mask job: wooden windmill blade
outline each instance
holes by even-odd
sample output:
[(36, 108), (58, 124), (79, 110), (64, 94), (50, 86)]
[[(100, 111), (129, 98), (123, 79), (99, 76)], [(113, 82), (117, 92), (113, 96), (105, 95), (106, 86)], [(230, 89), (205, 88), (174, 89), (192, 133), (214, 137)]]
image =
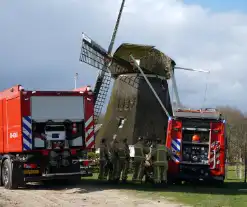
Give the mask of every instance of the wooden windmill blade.
[(106, 50), (93, 40), (90, 38), (84, 33), (82, 33), (82, 43), (80, 56), (79, 60), (91, 66), (100, 70), (105, 70), (105, 72), (109, 72), (107, 68), (104, 68), (105, 63), (109, 63), (111, 61), (111, 57), (108, 54)]
[(94, 115), (96, 124), (101, 113), (103, 107), (110, 87), (111, 79), (111, 74), (108, 68), (109, 63), (110, 65), (111, 58), (108, 54), (106, 50), (97, 43), (94, 41), (84, 33), (82, 35), (82, 43), (80, 57), (80, 61), (85, 63), (99, 70), (99, 74), (94, 88), (95, 101), (94, 110)]

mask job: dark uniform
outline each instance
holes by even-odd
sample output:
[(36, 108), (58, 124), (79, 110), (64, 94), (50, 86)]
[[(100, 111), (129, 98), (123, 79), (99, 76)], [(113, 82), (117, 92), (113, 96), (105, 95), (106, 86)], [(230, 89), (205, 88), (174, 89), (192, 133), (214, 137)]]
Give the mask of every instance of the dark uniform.
[(118, 144), (119, 144), (115, 137), (114, 137), (112, 142), (110, 144), (110, 158), (112, 166), (112, 169), (110, 169), (109, 178), (110, 181), (117, 181), (119, 178), (119, 173), (118, 173), (120, 169), (119, 156), (119, 148)]
[(167, 182), (167, 178), (168, 162), (169, 154), (168, 150), (166, 146), (162, 144), (160, 140), (157, 140), (157, 143), (152, 150), (152, 161), (154, 173), (154, 182), (156, 183)]
[(126, 140), (125, 138), (121, 144), (119, 151), (120, 170), (118, 173), (119, 173), (119, 179), (120, 177), (121, 171), (122, 173), (122, 181), (125, 182), (127, 181), (128, 172), (129, 168), (130, 156), (130, 152), (129, 147), (127, 142), (127, 138)]
[(149, 148), (144, 145), (144, 141), (142, 137), (140, 137), (139, 136), (138, 141), (134, 146), (135, 151), (134, 162), (134, 172), (133, 176), (132, 181), (141, 181), (144, 175), (144, 164), (146, 157), (145, 157), (149, 152)]
[(102, 138), (100, 146), (100, 150), (99, 165), (99, 174), (98, 179), (103, 180), (107, 179), (107, 177), (109, 169), (108, 167), (109, 157), (108, 146), (107, 148), (106, 140), (103, 138)]

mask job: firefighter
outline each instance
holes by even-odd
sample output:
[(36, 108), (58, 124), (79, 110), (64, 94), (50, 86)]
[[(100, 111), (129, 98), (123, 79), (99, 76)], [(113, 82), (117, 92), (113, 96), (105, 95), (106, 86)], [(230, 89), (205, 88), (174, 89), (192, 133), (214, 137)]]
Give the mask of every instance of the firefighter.
[(99, 163), (100, 161), (99, 174), (98, 179), (101, 180), (105, 180), (107, 179), (108, 171), (109, 167), (108, 166), (109, 159), (108, 148), (106, 143), (106, 139), (104, 138), (101, 139), (100, 148), (100, 158)]
[(119, 148), (118, 144), (119, 144), (116, 138), (116, 134), (115, 136), (114, 134), (112, 142), (110, 144), (110, 157), (112, 168), (113, 169), (110, 169), (109, 177), (109, 181), (118, 181), (119, 179), (118, 174), (120, 173), (118, 173), (120, 169), (119, 162)]
[(120, 177), (121, 172), (122, 174), (122, 182), (127, 182), (128, 174), (130, 159), (130, 152), (127, 140), (127, 138), (125, 138), (124, 140), (123, 138), (122, 144), (120, 148), (120, 152), (122, 153), (119, 154), (120, 164), (119, 179)]
[(138, 141), (134, 146), (135, 151), (134, 162), (134, 172), (133, 176), (132, 181), (142, 181), (142, 179), (144, 175), (144, 171), (145, 155), (149, 153), (149, 149), (144, 145), (144, 142), (143, 137), (139, 137), (138, 140)]
[(157, 139), (157, 144), (154, 145), (152, 151), (152, 159), (154, 174), (154, 183), (166, 183), (167, 181), (168, 162), (168, 161), (170, 154), (168, 150), (164, 144), (161, 144), (161, 140), (159, 139)]

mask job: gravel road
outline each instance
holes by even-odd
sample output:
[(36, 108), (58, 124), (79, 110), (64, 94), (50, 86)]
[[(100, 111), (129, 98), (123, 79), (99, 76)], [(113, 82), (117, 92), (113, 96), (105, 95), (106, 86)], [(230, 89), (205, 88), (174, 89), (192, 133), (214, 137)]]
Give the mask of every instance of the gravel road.
[(32, 184), (23, 189), (13, 190), (7, 190), (3, 188), (0, 188), (0, 206), (9, 207), (54, 207), (60, 206), (63, 207), (113, 207), (119, 206), (140, 207), (177, 207), (182, 205), (175, 204), (163, 199), (151, 199), (145, 198), (135, 195), (135, 191), (130, 191), (122, 189), (116, 189), (98, 188), (91, 185), (85, 185), (81, 184), (74, 187), (63, 187), (59, 186), (55, 187), (48, 187), (43, 185), (37, 184)]

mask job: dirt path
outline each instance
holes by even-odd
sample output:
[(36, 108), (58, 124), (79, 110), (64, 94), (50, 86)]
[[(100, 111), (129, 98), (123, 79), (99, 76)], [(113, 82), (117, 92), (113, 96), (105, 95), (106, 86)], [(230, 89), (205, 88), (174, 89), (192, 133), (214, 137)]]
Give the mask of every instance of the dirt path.
[(60, 206), (63, 207), (109, 207), (122, 206), (124, 205), (130, 207), (177, 207), (182, 205), (173, 204), (169, 202), (162, 199), (158, 200), (146, 199), (148, 198), (143, 199), (137, 196), (136, 197), (132, 191), (131, 193), (126, 190), (110, 189), (100, 189), (93, 187), (83, 186), (78, 186), (74, 188), (61, 188), (56, 187), (50, 188), (39, 185), (32, 185), (25, 189), (21, 189), (13, 191), (0, 188), (0, 206), (9, 207), (54, 207)]

